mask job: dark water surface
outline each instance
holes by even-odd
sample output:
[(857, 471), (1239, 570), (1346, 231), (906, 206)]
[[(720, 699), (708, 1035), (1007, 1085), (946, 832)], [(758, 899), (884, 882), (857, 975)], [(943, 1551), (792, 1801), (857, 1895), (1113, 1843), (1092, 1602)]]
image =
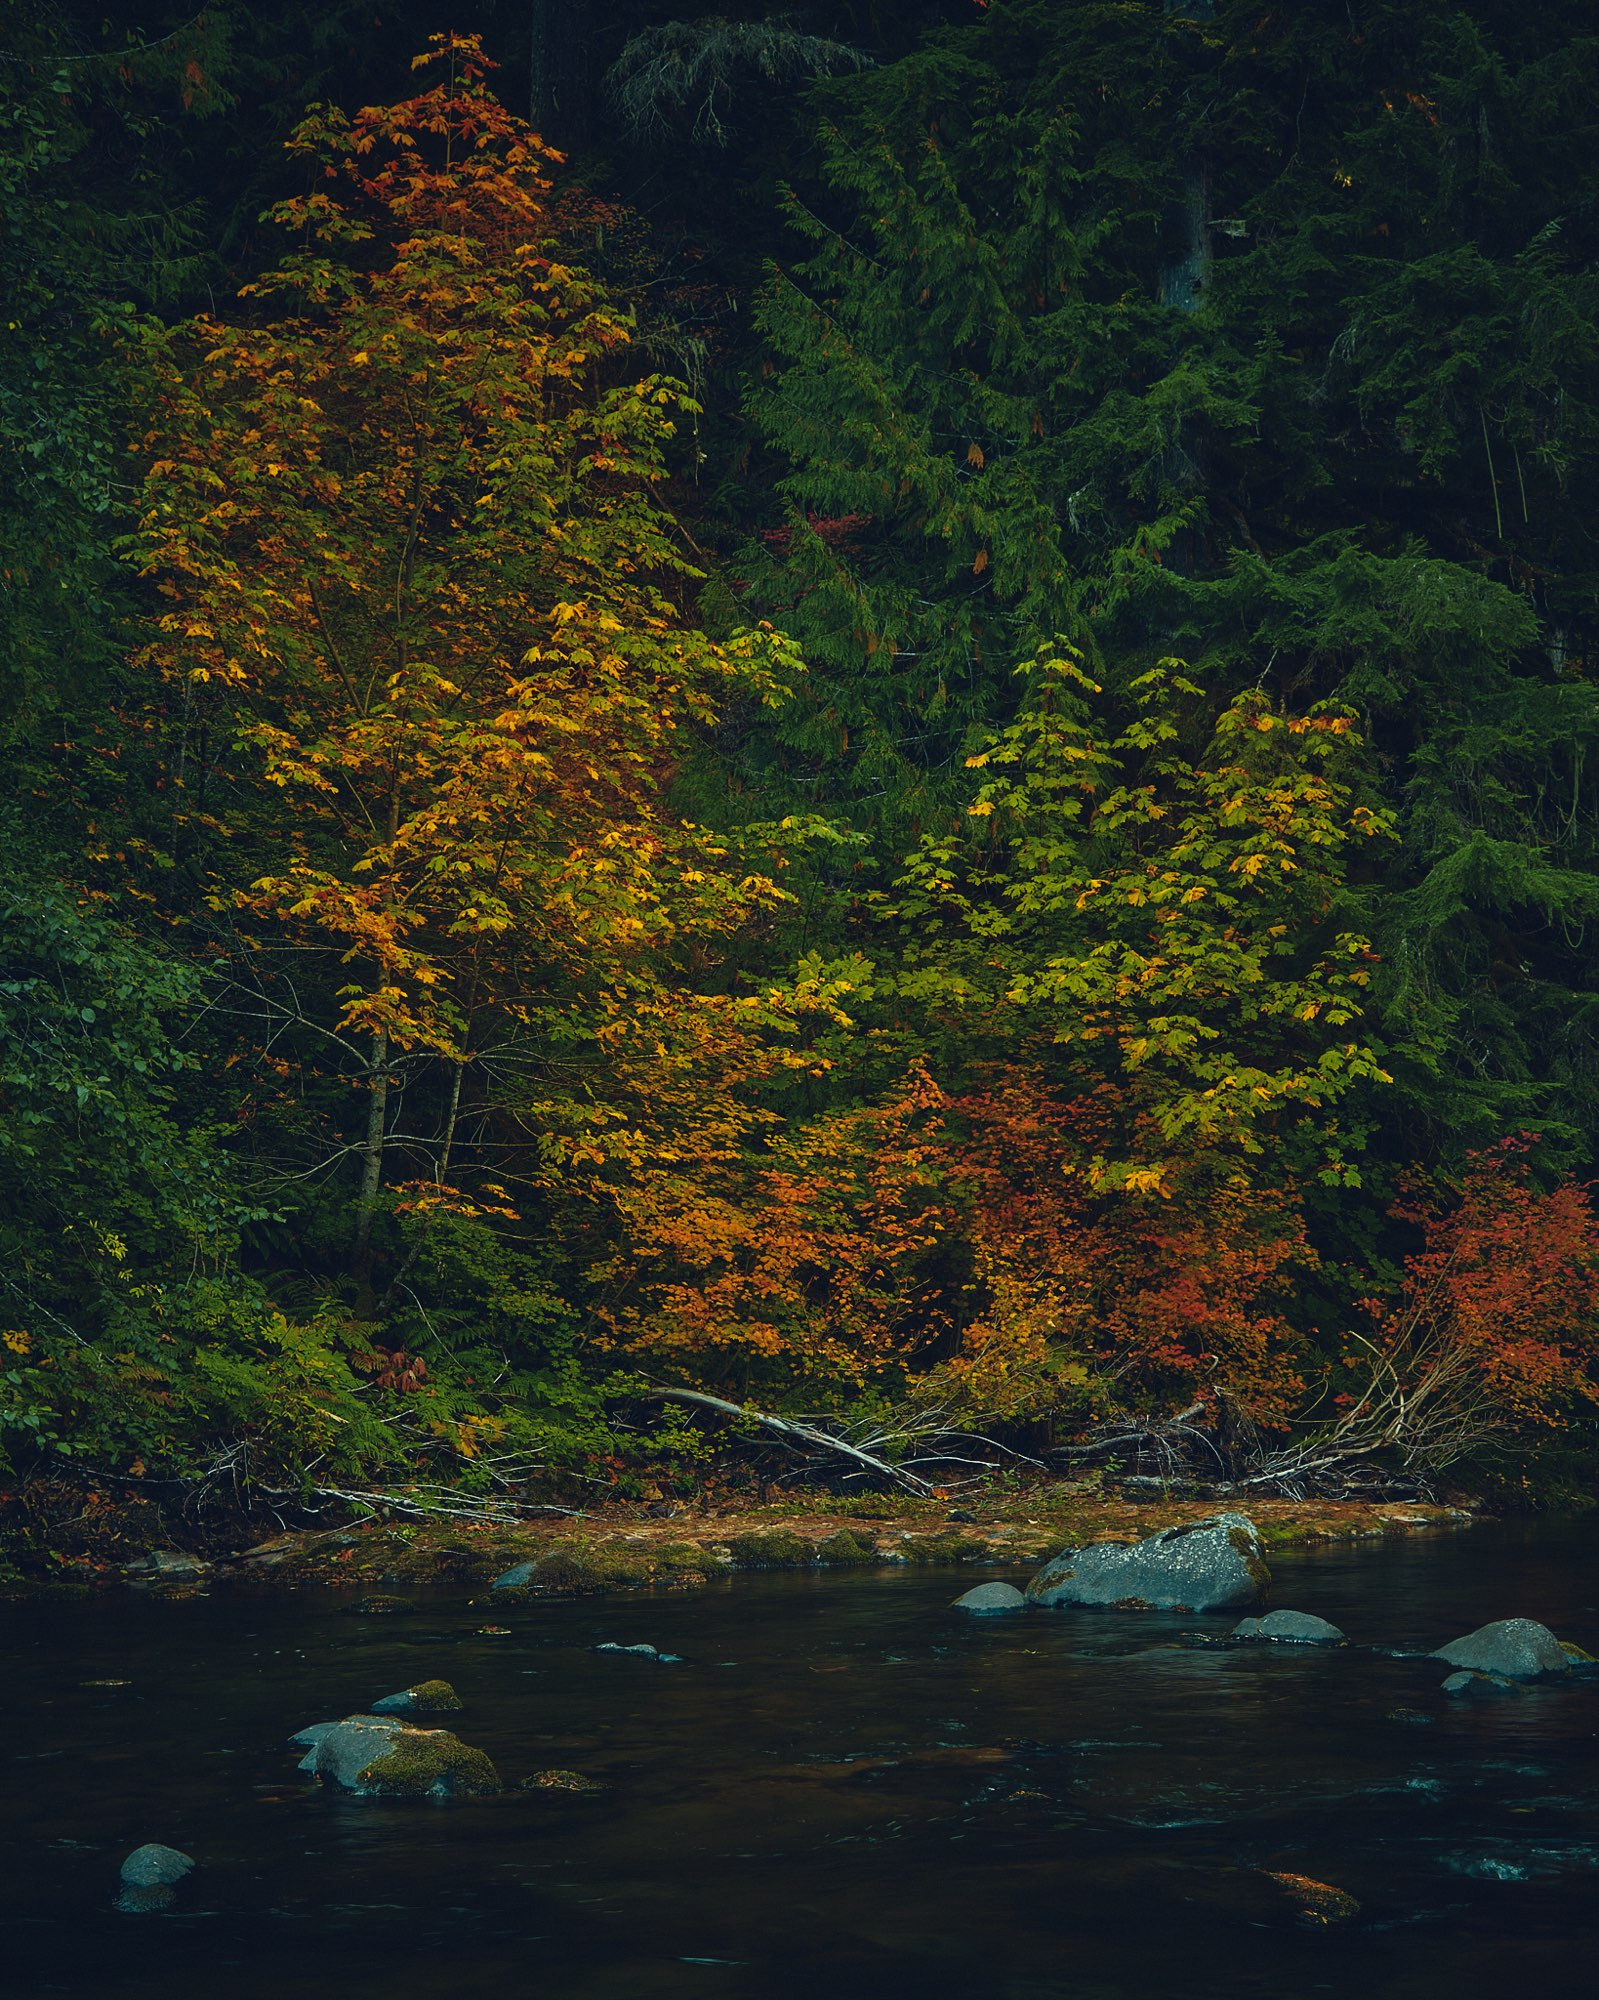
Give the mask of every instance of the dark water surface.
[[(437, 1595), (390, 1619), (351, 1618), (341, 1600), (311, 1594), (3, 1607), (7, 1678), (0, 1830), (0, 1989), (12, 2000), (48, 1995), (175, 2000), (458, 2000), (498, 1996), (993, 2000), (1337, 1994), (1431, 2000), (1488, 1992), (1589, 1990), (1599, 1966), (1599, 1681), (1462, 1706), (1437, 1693), (1445, 1668), (1364, 1650), (1176, 1649), (1193, 1617), (1082, 1611), (967, 1621), (944, 1607), (984, 1571), (744, 1575), (699, 1592), (492, 1608)], [(1595, 1528), (1556, 1522), (1289, 1555), (1275, 1560), (1276, 1603), (1327, 1615), (1373, 1646), (1433, 1646), (1497, 1616), (1530, 1615), (1599, 1653)], [(573, 1767), (607, 1782), (600, 1797), (516, 1792), (488, 1801), (401, 1804), (340, 1798), (297, 1775), (289, 1732), (431, 1675), (451, 1680), (467, 1705), (451, 1723), (494, 1757), (508, 1786), (540, 1768)], [(178, 1845), (202, 1861), (169, 1913), (129, 1917), (112, 1909), (121, 1856), (146, 1839)], [(1259, 1870), (1302, 1872), (1359, 1896), (1361, 1915), (1329, 1929), (1300, 1925)], [(675, 1667), (589, 1651), (606, 1640), (647, 1641), (688, 1656)], [(1385, 1719), (1400, 1704), (1431, 1714), (1427, 1725)]]

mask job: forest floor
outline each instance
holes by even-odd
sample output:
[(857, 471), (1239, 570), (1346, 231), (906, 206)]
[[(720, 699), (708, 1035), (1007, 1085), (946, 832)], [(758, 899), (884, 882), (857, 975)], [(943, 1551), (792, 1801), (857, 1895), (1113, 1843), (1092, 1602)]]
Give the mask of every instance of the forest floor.
[(1268, 1548), (1453, 1530), (1475, 1518), (1466, 1507), (1409, 1502), (1131, 1497), (1045, 1487), (953, 1502), (878, 1495), (849, 1498), (823, 1494), (711, 1505), (613, 1502), (572, 1514), (552, 1512), (506, 1526), (450, 1521), (371, 1520), (328, 1528), (291, 1530), (266, 1539), (205, 1537), (203, 1555), (193, 1552), (196, 1538), (167, 1527), (156, 1509), (84, 1508), (71, 1520), (58, 1516), (32, 1544), (50, 1552), (20, 1565), (28, 1581), (78, 1588), (132, 1583), (169, 1592), (230, 1584), (278, 1589), (314, 1585), (372, 1594), (436, 1582), (481, 1589), (518, 1564), (532, 1564), (527, 1594), (582, 1594), (638, 1587), (691, 1588), (729, 1570), (907, 1563), (1034, 1567), (1064, 1546), (1099, 1540), (1132, 1540), (1230, 1508), (1250, 1514)]

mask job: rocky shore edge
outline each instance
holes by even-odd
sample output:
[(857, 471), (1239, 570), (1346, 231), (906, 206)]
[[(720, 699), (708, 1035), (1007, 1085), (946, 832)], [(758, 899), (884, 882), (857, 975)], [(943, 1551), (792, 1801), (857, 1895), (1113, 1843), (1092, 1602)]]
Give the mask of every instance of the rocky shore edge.
[[(56, 1555), (49, 1575), (18, 1576), (8, 1594), (124, 1588), (178, 1595), (207, 1589), (333, 1587), (363, 1600), (350, 1608), (381, 1612), (384, 1591), (429, 1584), (481, 1589), (484, 1603), (507, 1596), (592, 1595), (628, 1589), (693, 1589), (736, 1571), (860, 1567), (889, 1564), (1036, 1567), (1067, 1543), (1135, 1540), (1215, 1514), (1215, 1502), (1039, 1493), (959, 1504), (879, 1496), (844, 1500), (824, 1495), (720, 1509), (617, 1503), (576, 1515), (543, 1514), (509, 1526), (375, 1520), (287, 1532), (239, 1546), (157, 1544)], [(1248, 1507), (1266, 1549), (1459, 1530), (1479, 1518), (1466, 1507), (1418, 1502), (1257, 1500)], [(520, 1567), (528, 1572), (521, 1583), (490, 1587)]]

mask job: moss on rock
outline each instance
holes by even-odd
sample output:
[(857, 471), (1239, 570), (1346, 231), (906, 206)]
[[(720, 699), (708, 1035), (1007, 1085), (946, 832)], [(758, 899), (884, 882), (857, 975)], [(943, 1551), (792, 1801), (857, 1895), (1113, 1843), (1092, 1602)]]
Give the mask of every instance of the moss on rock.
[(874, 1563), (879, 1560), (875, 1545), (844, 1527), (817, 1544), (815, 1550), (816, 1559), (830, 1566), (855, 1566)]
[(560, 1792), (571, 1794), (597, 1794), (607, 1789), (604, 1785), (578, 1772), (566, 1769), (552, 1769), (533, 1774), (520, 1781), (519, 1789), (526, 1791)]
[(791, 1531), (778, 1531), (752, 1533), (730, 1537), (725, 1544), (735, 1564), (743, 1568), (799, 1568), (813, 1566), (817, 1559), (817, 1547), (811, 1541)]

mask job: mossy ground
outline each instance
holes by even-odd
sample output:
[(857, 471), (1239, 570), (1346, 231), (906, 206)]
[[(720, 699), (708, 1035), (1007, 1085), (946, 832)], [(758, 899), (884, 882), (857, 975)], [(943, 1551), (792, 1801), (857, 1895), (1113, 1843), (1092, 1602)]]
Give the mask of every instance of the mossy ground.
[[(396, 1590), (418, 1584), (455, 1584), (484, 1595), (496, 1574), (532, 1560), (537, 1574), (525, 1591), (496, 1593), (495, 1601), (637, 1589), (690, 1589), (735, 1570), (917, 1563), (1035, 1567), (1062, 1549), (1098, 1540), (1136, 1540), (1168, 1527), (1203, 1519), (1239, 1502), (1123, 1498), (1061, 1484), (1020, 1492), (1010, 1488), (953, 1501), (882, 1493), (848, 1496), (802, 1492), (748, 1506), (610, 1502), (576, 1516), (539, 1516), (510, 1528), (380, 1521), (276, 1536), (229, 1549), (214, 1538), (206, 1544), (212, 1566), (202, 1587), (330, 1585), (350, 1591), (352, 1611), (401, 1613), (412, 1607)], [(1376, 1538), (1459, 1527), (1472, 1517), (1459, 1509), (1428, 1504), (1251, 1499), (1246, 1505), (1266, 1552), (1307, 1543)], [(16, 1585), (15, 1592), (119, 1585), (127, 1542), (118, 1542), (115, 1560), (89, 1555), (52, 1562)], [(177, 1522), (162, 1522), (150, 1545), (182, 1545)]]
[[(521, 1562), (534, 1561), (535, 1573), (525, 1590), (494, 1593), (495, 1603), (558, 1595), (594, 1595), (618, 1590), (695, 1588), (733, 1571), (905, 1564), (958, 1564), (1016, 1568), (1036, 1566), (1065, 1547), (1108, 1538), (1129, 1541), (1218, 1512), (1216, 1502), (1128, 1500), (1051, 1492), (962, 1505), (876, 1495), (839, 1504), (833, 1496), (808, 1496), (745, 1510), (662, 1510), (646, 1505), (615, 1504), (574, 1520), (535, 1520), (513, 1528), (464, 1531), (373, 1523), (336, 1538), (283, 1538), (219, 1570), (217, 1582), (317, 1582), (367, 1592), (390, 1585), (462, 1580), (462, 1547), (471, 1550), (464, 1577), (487, 1600), (491, 1578)], [(1442, 1531), (1470, 1520), (1461, 1510), (1441, 1506), (1259, 1500), (1247, 1507), (1267, 1551), (1311, 1543)]]

